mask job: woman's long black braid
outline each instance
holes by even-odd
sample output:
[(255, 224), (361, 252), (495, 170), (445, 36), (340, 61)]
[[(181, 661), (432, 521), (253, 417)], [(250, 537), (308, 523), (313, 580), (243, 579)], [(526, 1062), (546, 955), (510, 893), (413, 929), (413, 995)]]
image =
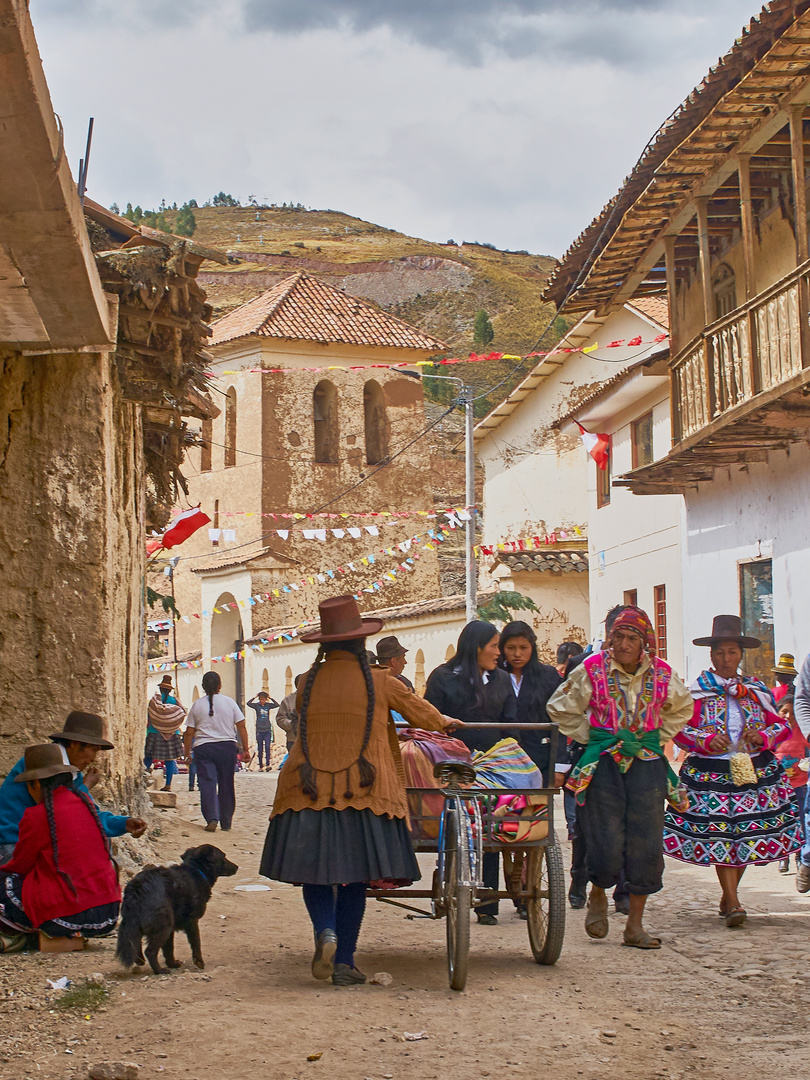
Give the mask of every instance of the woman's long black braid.
[[(351, 799), (354, 794), (350, 786), (350, 770), (356, 763), (358, 767), (360, 787), (370, 789), (376, 777), (376, 768), (365, 756), (371, 734), (375, 704), (374, 683), (367, 657), (364, 637), (338, 642), (321, 643), (315, 660), (307, 675), (299, 712), (299, 735), (302, 751), (305, 759), (299, 768), (302, 790), (313, 802), (318, 800), (317, 771), (310, 761), (307, 728), (307, 715), (312, 688), (321, 665), (327, 652), (337, 649), (353, 653), (357, 658), (364, 676), (367, 692), (367, 710), (363, 739), (358, 757), (346, 770), (346, 788), (343, 799)], [(330, 772), (332, 779), (332, 788), (329, 803), (334, 806), (336, 802), (334, 794), (335, 772)]]
[(109, 840), (104, 831), (94, 802), (87, 794), (75, 786), (73, 774), (68, 773), (61, 773), (40, 780), (40, 787), (43, 804), (45, 808), (49, 831), (53, 852), (54, 864), (58, 872), (73, 894), (77, 896), (77, 891), (68, 872), (62, 870), (59, 864), (59, 859), (54, 810), (54, 791), (61, 787), (67, 788), (79, 797), (89, 809), (103, 839), (109, 853), (110, 847)]

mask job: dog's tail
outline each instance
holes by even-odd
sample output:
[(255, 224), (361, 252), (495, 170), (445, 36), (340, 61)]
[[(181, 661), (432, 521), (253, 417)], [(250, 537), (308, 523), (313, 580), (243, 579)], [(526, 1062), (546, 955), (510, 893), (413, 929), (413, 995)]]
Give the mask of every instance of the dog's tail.
[(141, 940), (142, 934), (137, 905), (125, 889), (121, 910), (121, 920), (118, 928), (116, 954), (118, 960), (125, 968), (131, 968), (141, 956)]

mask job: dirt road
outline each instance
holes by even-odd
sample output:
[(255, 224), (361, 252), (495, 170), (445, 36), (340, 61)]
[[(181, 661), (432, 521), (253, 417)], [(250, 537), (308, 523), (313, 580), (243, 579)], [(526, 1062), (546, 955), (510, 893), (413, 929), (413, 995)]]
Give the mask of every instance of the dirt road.
[[(793, 875), (782, 877), (774, 866), (748, 873), (741, 894), (751, 917), (746, 927), (730, 932), (716, 914), (717, 889), (710, 872), (687, 869), (667, 860), (664, 892), (650, 900), (648, 926), (665, 937), (661, 952), (642, 952), (620, 946), (623, 919), (612, 915), (610, 937), (595, 943), (583, 933), (583, 912), (569, 912), (565, 947), (556, 967), (539, 967), (531, 961), (525, 925), (505, 906), (498, 927), (473, 926), (468, 990), (460, 995), (446, 988), (443, 923), (408, 919), (395, 909), (371, 903), (362, 932), (357, 964), (370, 975), (383, 970), (394, 976), (391, 985), (343, 989), (313, 981), (308, 971), (313, 941), (298, 889), (270, 882), (270, 891), (244, 891), (239, 885), (264, 884), (256, 874), (275, 777), (254, 773), (237, 777), (237, 814), (231, 834), (205, 835), (197, 798), (180, 789), (179, 809), (154, 814), (161, 834), (155, 843), (165, 861), (174, 861), (186, 847), (213, 840), (241, 866), (238, 876), (218, 882), (201, 931), (206, 972), (193, 969), (185, 939), (177, 940), (182, 969), (165, 976), (123, 974), (114, 964), (114, 939), (93, 944), (83, 953), (52, 957), (40, 954), (0, 957), (0, 999), (4, 1023), (0, 1059), (1, 1077), (85, 1078), (89, 1062), (133, 1061), (141, 1066), (139, 1077), (189, 1080), (246, 1080), (261, 1076), (304, 1080), (478, 1080), (489, 1077), (534, 1080), (539, 1076), (641, 1080), (797, 1078), (805, 1075), (810, 971), (810, 900), (796, 894)], [(76, 981), (97, 971), (103, 974), (111, 997), (99, 1013), (56, 1010), (59, 992), (47, 989), (47, 981), (65, 974)], [(428, 1033), (421, 1042), (404, 1041), (404, 1033)]]

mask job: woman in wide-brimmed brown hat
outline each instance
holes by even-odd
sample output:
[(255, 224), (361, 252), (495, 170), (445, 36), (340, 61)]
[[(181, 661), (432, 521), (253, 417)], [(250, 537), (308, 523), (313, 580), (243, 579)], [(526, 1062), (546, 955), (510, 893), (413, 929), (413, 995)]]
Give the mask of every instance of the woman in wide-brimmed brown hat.
[(374, 880), (414, 881), (420, 876), (408, 830), (406, 793), (395, 733), (392, 742), (389, 721), (390, 709), (401, 713), (411, 726), (437, 731), (457, 726), (383, 669), (369, 667), (364, 639), (382, 628), (380, 619), (362, 619), (353, 596), (340, 596), (320, 603), (320, 630), (302, 635), (300, 641), (319, 643), (318, 655), (297, 692), (298, 734), (278, 779), (278, 786), (261, 862), (262, 875), (303, 886), (303, 895), (315, 932), (316, 946), (311, 970), (314, 978), (346, 986), (366, 981), (354, 964), (354, 952), (364, 912), (367, 883)]
[(675, 742), (689, 752), (679, 774), (689, 798), (687, 810), (667, 809), (664, 837), (665, 854), (685, 862), (715, 867), (722, 891), (719, 913), (730, 928), (743, 924), (747, 915), (738, 898), (738, 886), (747, 866), (780, 861), (801, 847), (801, 831), (789, 784), (773, 750), (790, 735), (790, 724), (778, 714), (770, 690), (760, 681), (739, 673), (744, 650), (759, 648), (761, 640), (744, 634), (738, 615), (716, 615), (710, 635), (693, 640), (693, 644), (711, 648), (711, 667), (702, 672), (690, 689), (695, 702), (694, 717), (675, 738)]
[(38, 929), (49, 938), (81, 939), (111, 934), (117, 920), (121, 897), (115, 865), (111, 859), (109, 843), (91, 797), (75, 784), (78, 769), (65, 762), (59, 747), (52, 743), (30, 747), (25, 750), (23, 771), (15, 777), (14, 784), (25, 785), (33, 801), (20, 822), (19, 837), (10, 860), (0, 867), (0, 952), (17, 952), (24, 946), (28, 934)]

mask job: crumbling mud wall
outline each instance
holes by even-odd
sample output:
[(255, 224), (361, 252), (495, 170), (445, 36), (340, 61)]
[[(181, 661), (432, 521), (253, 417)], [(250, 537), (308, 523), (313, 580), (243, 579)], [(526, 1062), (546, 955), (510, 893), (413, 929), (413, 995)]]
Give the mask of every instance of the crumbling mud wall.
[(0, 354), (0, 705), (0, 774), (5, 773), (26, 746), (59, 729), (68, 711), (78, 708), (104, 715), (116, 750), (101, 756), (107, 777), (105, 794), (121, 804), (135, 804), (145, 721), (145, 668), (143, 644), (142, 578), (143, 439), (139, 407), (123, 400), (110, 352), (27, 356), (8, 351)]

